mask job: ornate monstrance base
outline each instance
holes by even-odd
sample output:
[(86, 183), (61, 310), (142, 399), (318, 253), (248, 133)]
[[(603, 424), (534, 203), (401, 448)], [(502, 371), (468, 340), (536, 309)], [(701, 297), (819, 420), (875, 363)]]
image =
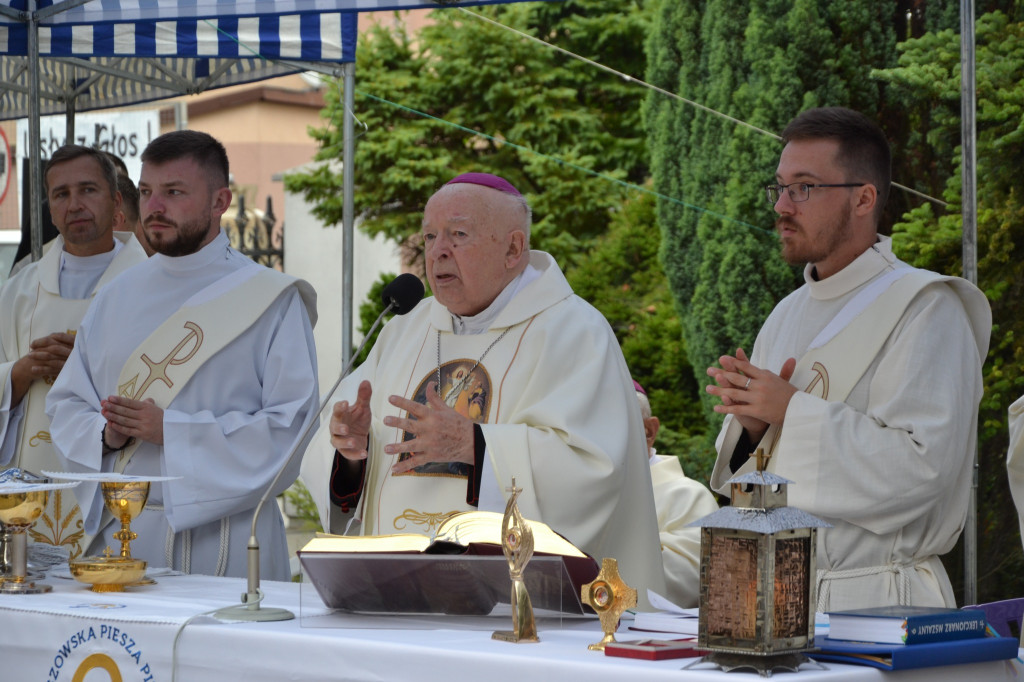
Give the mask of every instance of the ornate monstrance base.
[(492, 634), (492, 639), (500, 641), (515, 643), (533, 643), (541, 641), (536, 634), (522, 636), (512, 631), (494, 631)]
[(805, 663), (813, 663), (821, 667), (818, 663), (799, 652), (788, 652), (772, 655), (743, 654), (728, 652), (713, 651), (694, 663), (710, 663), (715, 665), (725, 672), (737, 670), (751, 670), (758, 673), (762, 677), (771, 677), (774, 671), (797, 672), (800, 666)]

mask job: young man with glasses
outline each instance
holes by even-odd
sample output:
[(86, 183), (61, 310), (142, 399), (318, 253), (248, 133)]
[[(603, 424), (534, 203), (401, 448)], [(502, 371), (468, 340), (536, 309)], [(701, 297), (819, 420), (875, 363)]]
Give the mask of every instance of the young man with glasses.
[(890, 149), (879, 127), (859, 113), (843, 108), (821, 108), (804, 111), (786, 127), (775, 183), (765, 188), (775, 210), (783, 257), (791, 264), (804, 264), (805, 284), (778, 304), (759, 333), (749, 358), (742, 348), (707, 370), (715, 382), (706, 389), (722, 401), (715, 409), (725, 415), (711, 487), (723, 491), (732, 475), (753, 469), (751, 454), (761, 447), (770, 457), (768, 469), (791, 480), (789, 503), (829, 521), (833, 527), (818, 535), (818, 611), (835, 610), (890, 604), (955, 605), (952, 587), (938, 556), (952, 549), (966, 520), (984, 362), (991, 328), (991, 313), (985, 296), (967, 281), (913, 268), (894, 257), (890, 239), (877, 233), (890, 182)]

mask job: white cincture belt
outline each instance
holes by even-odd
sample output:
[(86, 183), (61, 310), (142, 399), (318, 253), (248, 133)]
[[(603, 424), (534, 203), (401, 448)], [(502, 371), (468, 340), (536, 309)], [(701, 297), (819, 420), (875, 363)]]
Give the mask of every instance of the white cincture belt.
[(829, 570), (821, 569), (817, 571), (816, 579), (818, 600), (816, 608), (818, 612), (827, 612), (830, 608), (830, 589), (832, 581), (889, 573), (895, 574), (897, 595), (899, 605), (906, 605), (910, 604), (911, 588), (911, 574), (924, 559), (911, 564), (899, 564), (893, 563), (859, 568), (840, 570)]

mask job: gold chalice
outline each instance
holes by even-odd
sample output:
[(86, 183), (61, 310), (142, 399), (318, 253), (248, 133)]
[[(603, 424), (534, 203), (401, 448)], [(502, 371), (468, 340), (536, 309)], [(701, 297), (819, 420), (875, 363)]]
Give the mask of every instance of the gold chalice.
[(121, 542), (120, 558), (131, 559), (130, 542), (139, 536), (129, 528), (131, 521), (141, 513), (146, 504), (150, 490), (150, 481), (103, 481), (101, 485), (105, 506), (115, 518), (121, 522), (121, 529), (112, 536)]
[(22, 492), (0, 492), (0, 520), (11, 534), (10, 548), (11, 552), (11, 570), (0, 585), (0, 593), (11, 594), (31, 594), (49, 592), (52, 588), (48, 585), (27, 580), (27, 531), (41, 516), (46, 506), (49, 490), (37, 490)]

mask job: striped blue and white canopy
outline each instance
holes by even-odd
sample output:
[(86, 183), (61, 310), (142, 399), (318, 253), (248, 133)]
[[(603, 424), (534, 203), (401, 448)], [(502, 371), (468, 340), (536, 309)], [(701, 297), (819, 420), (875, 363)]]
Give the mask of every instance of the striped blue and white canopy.
[[(517, 1), (515, 0), (250, 0), (36, 0), (35, 7), (45, 24), (94, 24), (100, 22), (132, 22), (141, 20), (194, 19), (218, 17), (253, 17), (257, 16), (315, 14), (327, 12), (358, 12), (501, 4)], [(18, 11), (27, 11), (28, 0), (0, 0), (0, 5)]]
[[(326, 11), (322, 13), (119, 21), (87, 23), (41, 23), (38, 34), (40, 60), (34, 63), (28, 56), (28, 30), (25, 24), (0, 18), (0, 120), (29, 116), (29, 70), (34, 66), (39, 70), (40, 114), (64, 113), (70, 100), (77, 111), (116, 107), (268, 78), (320, 65), (321, 69), (355, 60), (357, 14)], [(108, 5), (104, 0), (74, 8), (79, 16), (90, 4)], [(143, 1), (130, 3), (138, 7), (152, 3)]]

